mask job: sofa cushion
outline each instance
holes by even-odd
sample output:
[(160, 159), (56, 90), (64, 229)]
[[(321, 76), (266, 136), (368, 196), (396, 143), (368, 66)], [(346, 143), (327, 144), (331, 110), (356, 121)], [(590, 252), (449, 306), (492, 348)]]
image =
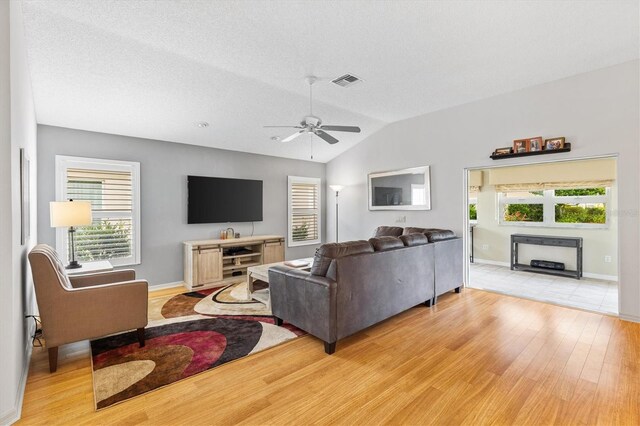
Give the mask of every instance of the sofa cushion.
[(429, 240), (429, 242), (434, 242), (451, 239), (456, 237), (455, 233), (453, 231), (449, 230), (439, 229), (441, 230), (433, 230), (428, 233), (426, 233), (426, 235)]
[(325, 276), (333, 259), (351, 255), (374, 252), (374, 249), (368, 241), (361, 240), (357, 241), (353, 241), (340, 243), (330, 243), (324, 244), (317, 249), (314, 258), (313, 266), (310, 271), (311, 275)]
[(389, 226), (380, 226), (378, 227), (377, 227), (374, 233), (374, 237), (391, 236), (395, 237), (399, 237), (403, 232), (403, 228), (401, 227)]
[(404, 243), (405, 246), (410, 247), (429, 243), (428, 238), (424, 234), (420, 233), (415, 233), (399, 236), (400, 240)]
[(369, 238), (369, 242), (373, 247), (375, 251), (384, 251), (396, 248), (404, 247), (404, 243), (398, 237), (388, 236), (384, 236), (380, 237)]
[(415, 233), (419, 233), (423, 234), (428, 238), (429, 242), (435, 242), (455, 238), (455, 234), (453, 231), (449, 230), (433, 228), (424, 228), (412, 227), (404, 228), (403, 235), (407, 235)]
[(435, 230), (435, 228), (427, 228), (411, 227), (408, 227), (404, 228), (402, 236), (403, 235), (407, 235), (417, 233), (424, 234), (429, 231)]

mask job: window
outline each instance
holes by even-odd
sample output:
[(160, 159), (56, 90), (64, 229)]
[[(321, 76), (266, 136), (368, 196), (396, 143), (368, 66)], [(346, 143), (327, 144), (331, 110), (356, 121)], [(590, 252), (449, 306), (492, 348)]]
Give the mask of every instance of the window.
[(562, 189), (548, 189), (537, 191), (499, 192), (500, 218), (500, 224), (510, 224), (564, 227), (604, 227), (608, 226), (607, 211), (607, 204), (609, 200), (609, 188), (603, 187), (596, 187), (592, 188)]
[[(76, 258), (81, 261), (109, 260), (114, 266), (130, 265), (140, 263), (140, 238), (139, 177), (139, 163), (64, 156), (56, 156), (56, 200), (91, 201), (93, 225), (78, 227), (75, 236)], [(57, 251), (67, 259), (69, 251), (68, 233), (66, 229), (58, 228), (56, 236)]]
[(468, 193), (469, 223), (477, 223), (477, 205), (478, 189), (474, 188), (472, 189), (470, 188)]
[(426, 199), (425, 184), (411, 184), (411, 205), (426, 205)]
[(320, 244), (321, 226), (321, 211), (320, 190), (321, 180), (318, 178), (313, 178), (288, 176), (288, 201), (289, 205), (288, 214), (288, 246), (296, 246), (316, 244)]

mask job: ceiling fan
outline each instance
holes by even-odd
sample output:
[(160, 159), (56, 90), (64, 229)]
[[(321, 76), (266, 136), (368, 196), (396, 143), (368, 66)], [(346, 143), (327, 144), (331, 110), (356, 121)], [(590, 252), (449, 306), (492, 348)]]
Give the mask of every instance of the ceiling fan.
[(310, 113), (302, 120), (298, 126), (263, 126), (266, 128), (293, 128), (300, 129), (288, 137), (281, 139), (275, 139), (284, 142), (289, 142), (301, 135), (305, 133), (314, 134), (330, 144), (334, 144), (340, 141), (326, 132), (329, 131), (333, 131), (359, 133), (362, 130), (356, 126), (326, 125), (322, 125), (322, 120), (318, 117), (313, 115), (312, 104), (312, 86), (318, 79), (314, 76), (309, 76), (304, 79), (309, 84), (310, 102)]

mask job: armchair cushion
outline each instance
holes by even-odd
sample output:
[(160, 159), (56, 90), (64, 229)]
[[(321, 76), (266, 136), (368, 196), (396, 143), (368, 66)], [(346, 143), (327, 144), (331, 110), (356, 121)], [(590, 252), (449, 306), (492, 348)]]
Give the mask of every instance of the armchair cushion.
[(72, 288), (69, 277), (63, 264), (57, 253), (53, 248), (45, 244), (41, 244), (36, 246), (32, 249), (32, 253), (39, 253), (43, 255), (47, 258), (59, 280), (60, 284), (64, 287), (70, 289)]
[(122, 270), (103, 272), (69, 277), (71, 284), (74, 288), (79, 288), (99, 285), (104, 284), (108, 284), (136, 280), (135, 271), (131, 269), (126, 270)]

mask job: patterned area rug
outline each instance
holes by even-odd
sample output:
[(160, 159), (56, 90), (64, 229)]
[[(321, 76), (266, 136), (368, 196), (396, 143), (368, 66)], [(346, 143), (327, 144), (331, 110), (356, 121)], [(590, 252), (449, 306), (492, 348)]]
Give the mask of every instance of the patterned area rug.
[(226, 363), (263, 350), (300, 336), (305, 332), (287, 324), (282, 327), (276, 326), (270, 312), (262, 303), (246, 301), (246, 282), (223, 287), (156, 298), (149, 300), (149, 324), (146, 330), (146, 344), (144, 348), (139, 347), (135, 331), (106, 337), (91, 342), (94, 390), (96, 409), (104, 408)]

